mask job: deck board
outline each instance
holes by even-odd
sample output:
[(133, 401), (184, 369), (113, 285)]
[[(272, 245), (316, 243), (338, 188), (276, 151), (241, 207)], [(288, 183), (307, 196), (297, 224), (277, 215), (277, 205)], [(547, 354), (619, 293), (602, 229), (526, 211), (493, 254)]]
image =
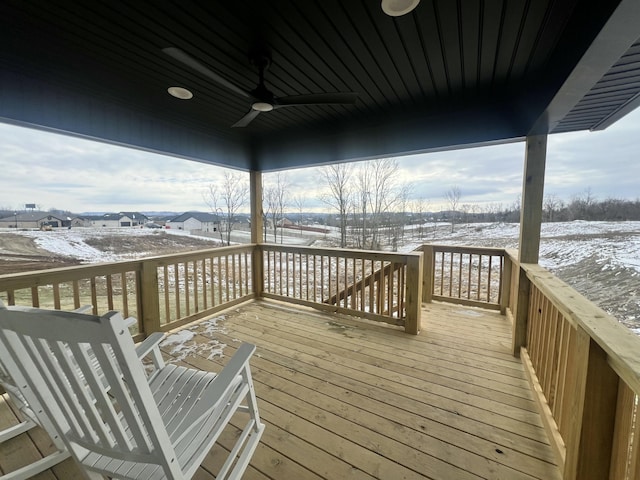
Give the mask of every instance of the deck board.
[[(206, 321), (188, 328), (195, 334), (191, 342), (198, 354), (186, 356), (174, 344), (162, 347), (166, 356), (194, 367), (219, 371), (243, 340), (257, 345), (257, 351), (251, 362), (260, 411), (267, 428), (244, 479), (391, 479), (555, 479), (560, 477), (519, 360), (510, 355), (510, 325), (504, 316), (492, 311), (435, 303), (423, 306), (423, 333), (414, 337), (392, 327), (269, 301), (242, 304), (216, 317), (217, 322)], [(230, 431), (206, 459), (196, 478), (211, 480), (236, 432)], [(223, 357), (209, 355), (212, 339), (226, 344)], [(0, 422), (6, 422), (6, 415), (1, 414)], [(54, 473), (49, 478), (65, 478)]]

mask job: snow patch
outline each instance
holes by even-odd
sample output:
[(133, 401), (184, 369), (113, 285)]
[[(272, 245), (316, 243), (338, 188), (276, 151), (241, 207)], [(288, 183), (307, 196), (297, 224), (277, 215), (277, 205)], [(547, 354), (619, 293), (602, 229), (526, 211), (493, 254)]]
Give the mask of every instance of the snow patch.
[(218, 316), (195, 325), (168, 336), (160, 345), (162, 347), (167, 347), (171, 346), (170, 354), (174, 357), (171, 362), (176, 363), (184, 360), (189, 357), (200, 356), (212, 361), (215, 357), (224, 357), (224, 350), (227, 345), (215, 339), (210, 339), (204, 342), (195, 342), (196, 334), (201, 334), (226, 333), (226, 329), (218, 323), (225, 320), (225, 316)]

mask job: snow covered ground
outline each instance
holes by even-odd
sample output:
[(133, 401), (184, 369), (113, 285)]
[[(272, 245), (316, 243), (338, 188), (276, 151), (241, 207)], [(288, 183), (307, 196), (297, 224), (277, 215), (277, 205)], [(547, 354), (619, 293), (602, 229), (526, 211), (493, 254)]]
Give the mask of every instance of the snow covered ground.
[[(572, 222), (546, 223), (542, 225), (539, 263), (620, 321), (640, 334), (640, 222), (595, 222), (576, 221)], [(403, 246), (403, 251), (408, 251), (423, 243), (483, 246), (489, 247), (518, 248), (519, 224), (482, 224), (456, 225), (453, 234), (449, 225), (439, 227), (435, 230), (427, 226), (427, 234), (421, 239), (412, 239)]]
[[(540, 252), (540, 264), (551, 271), (626, 325), (640, 332), (640, 222), (593, 222), (576, 221), (543, 224)], [(105, 229), (76, 228), (49, 232), (33, 231), (13, 231), (9, 229), (2, 232), (30, 238), (42, 249), (56, 256), (73, 257), (84, 263), (109, 262), (155, 255), (158, 242), (150, 242), (155, 237), (161, 237), (160, 233), (165, 233), (175, 240), (195, 238), (187, 232), (174, 230), (130, 229)], [(450, 224), (425, 224), (420, 228), (413, 226), (407, 228), (404, 239), (400, 240), (399, 251), (410, 251), (424, 243), (464, 245), (510, 248), (518, 248), (519, 224), (457, 224), (452, 233)], [(324, 235), (314, 235), (304, 236), (296, 231), (286, 234), (283, 243), (320, 246), (336, 246), (337, 231)], [(137, 242), (128, 248), (96, 248), (86, 242), (105, 235), (121, 237), (123, 247), (130, 241), (130, 237), (148, 241)], [(250, 241), (248, 232), (235, 231), (231, 241), (243, 243)], [(199, 237), (207, 245), (215, 246), (221, 244), (219, 238)], [(0, 242), (0, 254), (11, 253), (5, 242), (4, 253)], [(269, 231), (268, 242), (274, 238)]]

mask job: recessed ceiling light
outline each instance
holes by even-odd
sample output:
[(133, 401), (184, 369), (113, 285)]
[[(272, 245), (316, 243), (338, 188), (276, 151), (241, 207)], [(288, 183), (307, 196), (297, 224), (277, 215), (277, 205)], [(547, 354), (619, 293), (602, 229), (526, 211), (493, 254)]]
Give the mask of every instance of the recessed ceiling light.
[(420, 0), (382, 0), (381, 5), (383, 12), (390, 16), (401, 16), (406, 14), (412, 11), (419, 4)]
[(265, 102), (254, 102), (252, 105), (252, 109), (257, 111), (264, 112), (268, 112), (272, 110), (273, 110), (273, 105), (269, 103)]
[(182, 87), (173, 86), (168, 88), (168, 93), (174, 97), (179, 99), (186, 100), (193, 98), (193, 93), (190, 91)]

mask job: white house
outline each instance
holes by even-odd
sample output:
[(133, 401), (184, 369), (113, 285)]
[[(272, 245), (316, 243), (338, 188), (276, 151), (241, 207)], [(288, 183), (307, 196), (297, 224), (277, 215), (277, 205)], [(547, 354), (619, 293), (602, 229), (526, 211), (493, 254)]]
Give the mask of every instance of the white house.
[(107, 213), (103, 215), (90, 217), (91, 225), (95, 227), (102, 228), (140, 227), (149, 222), (149, 218), (143, 214), (136, 212), (121, 212), (117, 213)]
[(166, 222), (166, 227), (168, 228), (189, 231), (214, 232), (218, 232), (220, 227), (220, 220), (218, 216), (207, 212), (186, 212)]
[(33, 211), (29, 211), (27, 212), (17, 212), (13, 215), (8, 216), (0, 219), (0, 227), (9, 228), (32, 228), (55, 227), (69, 227), (72, 223), (72, 219), (69, 217), (49, 212)]

